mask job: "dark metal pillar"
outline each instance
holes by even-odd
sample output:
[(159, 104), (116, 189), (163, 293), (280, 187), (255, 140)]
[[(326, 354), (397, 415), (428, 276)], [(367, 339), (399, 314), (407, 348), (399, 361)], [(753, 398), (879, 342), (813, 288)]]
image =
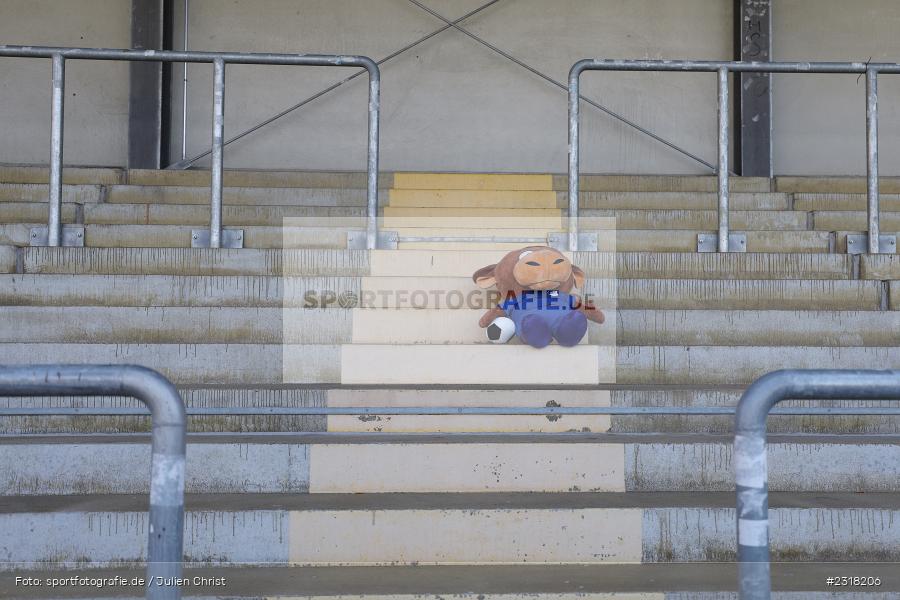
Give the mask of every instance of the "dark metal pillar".
[[(128, 167), (158, 169), (164, 162), (167, 149), (164, 144), (168, 105), (167, 76), (168, 67), (162, 63), (134, 61), (129, 63), (130, 75), (128, 153)], [(171, 28), (167, 22), (172, 10), (166, 10), (172, 0), (132, 0), (131, 31), (131, 48), (159, 50), (168, 49)]]
[[(771, 75), (767, 73), (744, 73), (734, 79), (737, 90), (735, 101), (739, 127), (736, 127), (738, 135), (735, 143), (736, 165), (741, 175), (771, 177), (773, 173), (772, 158), (772, 114)], [(745, 61), (770, 62), (772, 45), (771, 30), (773, 0), (735, 0), (735, 15), (737, 20), (735, 28), (736, 42), (736, 60)]]

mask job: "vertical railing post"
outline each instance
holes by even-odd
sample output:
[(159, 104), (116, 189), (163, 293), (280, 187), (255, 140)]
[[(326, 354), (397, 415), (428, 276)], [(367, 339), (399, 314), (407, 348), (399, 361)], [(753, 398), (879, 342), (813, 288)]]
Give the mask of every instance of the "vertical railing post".
[(380, 115), (380, 71), (376, 63), (372, 62), (367, 67), (369, 74), (368, 134), (367, 159), (367, 214), (366, 237), (366, 248), (370, 250), (377, 248), (378, 244), (378, 226), (377, 222), (378, 206), (378, 187)]
[(717, 70), (718, 92), (718, 163), (717, 167), (718, 175), (718, 238), (717, 242), (718, 252), (729, 252), (729, 112), (730, 108), (729, 103), (728, 74), (728, 67), (722, 67)]
[(866, 98), (867, 166), (867, 208), (868, 230), (868, 253), (875, 254), (880, 253), (879, 191), (878, 168), (878, 118), (877, 105), (878, 101), (877, 82), (878, 71), (869, 67), (866, 71)]
[(568, 160), (568, 247), (570, 251), (578, 251), (578, 228), (580, 161), (579, 119), (580, 99), (580, 76), (582, 69), (580, 61), (571, 68), (569, 76), (569, 92), (568, 111), (569, 127)]
[[(186, 155), (187, 117), (188, 109), (187, 105), (188, 101), (188, 61), (183, 62), (183, 79), (182, 102), (182, 129), (181, 152), (181, 160), (186, 160)], [(189, 48), (189, 0), (183, 0), (184, 4), (183, 9), (183, 49), (186, 53)]]
[(222, 235), (222, 204), (224, 133), (224, 98), (225, 76), (225, 64), (222, 58), (216, 58), (213, 62), (214, 72), (213, 95), (212, 130), (211, 177), (211, 209), (209, 239), (209, 248), (220, 248)]
[(53, 54), (52, 59), (52, 87), (51, 110), (51, 142), (49, 188), (48, 231), (47, 245), (53, 247), (62, 246), (62, 226), (61, 222), (62, 200), (62, 174), (63, 152), (64, 122), (65, 68), (65, 58), (60, 54)]

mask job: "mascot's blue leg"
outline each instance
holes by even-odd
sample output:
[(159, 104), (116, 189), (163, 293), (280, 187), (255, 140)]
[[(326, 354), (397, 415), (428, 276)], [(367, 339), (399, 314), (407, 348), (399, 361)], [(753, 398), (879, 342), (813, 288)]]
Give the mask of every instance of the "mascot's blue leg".
[(521, 322), (521, 326), (518, 330), (519, 337), (526, 343), (535, 348), (542, 348), (548, 345), (552, 339), (553, 335), (550, 327), (542, 317), (536, 314), (525, 315)]
[(577, 345), (583, 338), (587, 330), (587, 320), (584, 314), (579, 311), (572, 311), (560, 318), (553, 335), (561, 345), (569, 347)]

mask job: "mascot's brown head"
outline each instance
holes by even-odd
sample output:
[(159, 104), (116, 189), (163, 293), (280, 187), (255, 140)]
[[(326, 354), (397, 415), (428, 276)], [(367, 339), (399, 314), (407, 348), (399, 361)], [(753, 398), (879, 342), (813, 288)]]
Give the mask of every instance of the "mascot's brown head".
[(473, 280), (481, 289), (496, 286), (503, 297), (509, 294), (517, 295), (526, 290), (557, 290), (568, 293), (574, 288), (582, 288), (586, 275), (559, 251), (546, 246), (530, 246), (509, 252), (499, 263), (481, 268), (473, 274)]

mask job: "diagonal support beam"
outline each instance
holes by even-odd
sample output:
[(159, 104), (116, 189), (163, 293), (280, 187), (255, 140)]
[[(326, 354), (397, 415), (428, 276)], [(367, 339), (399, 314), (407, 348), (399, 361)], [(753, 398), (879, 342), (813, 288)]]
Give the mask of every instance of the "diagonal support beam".
[[(461, 26), (457, 22), (453, 22), (416, 0), (407, 0), (411, 3), (465, 35), (503, 57), (553, 85), (567, 92), (569, 88), (564, 84), (513, 56)], [(582, 95), (578, 95), (581, 100), (603, 112), (609, 116), (635, 129), (641, 133), (715, 172), (717, 168), (710, 163), (621, 115), (593, 100)]]
[[(366, 73), (366, 70), (362, 70), (312, 95), (248, 129), (224, 141), (224, 147), (245, 137), (323, 96)], [(459, 23), (481, 12), (500, 1), (501, 0), (489, 0), (488, 2), (463, 15), (451, 23), (439, 28), (384, 57), (375, 63), (379, 66), (419, 45)], [(168, 169), (181, 170), (186, 169), (198, 161), (210, 155), (211, 149), (188, 159), (184, 159), (169, 166)]]

